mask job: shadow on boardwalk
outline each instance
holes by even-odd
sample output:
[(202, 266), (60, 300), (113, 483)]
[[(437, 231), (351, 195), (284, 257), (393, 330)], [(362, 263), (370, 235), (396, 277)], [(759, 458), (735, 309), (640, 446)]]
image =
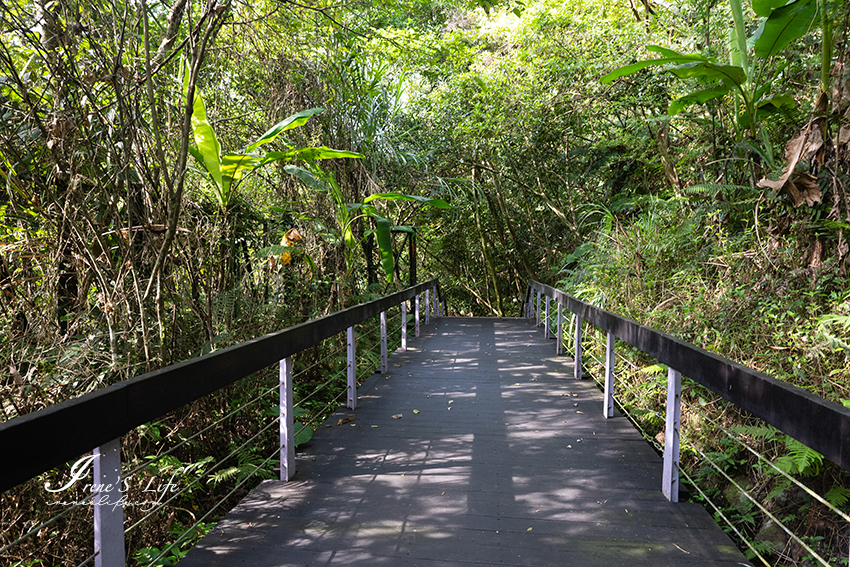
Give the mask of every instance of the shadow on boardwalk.
[[(554, 356), (555, 345), (524, 319), (443, 318), (409, 350), (391, 355), (389, 376), (372, 375), (359, 390), (361, 407), (354, 411), (340, 409), (298, 455), (296, 476), (291, 482), (266, 481), (257, 488), (180, 562), (180, 566), (415, 566), (577, 566), (750, 565), (700, 505), (668, 503), (661, 494), (661, 461), (624, 417), (602, 419), (602, 396), (591, 381), (572, 381), (572, 360)], [(350, 415), (356, 420), (337, 424)]]

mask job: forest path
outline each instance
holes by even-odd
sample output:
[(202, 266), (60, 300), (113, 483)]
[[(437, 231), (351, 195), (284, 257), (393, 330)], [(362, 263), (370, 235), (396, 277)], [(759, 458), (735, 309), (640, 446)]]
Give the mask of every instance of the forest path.
[(401, 566), (623, 566), (750, 565), (701, 505), (668, 502), (661, 493), (661, 460), (623, 415), (603, 419), (602, 394), (591, 380), (573, 381), (572, 359), (554, 355), (555, 347), (529, 319), (441, 318), (406, 351), (391, 355), (389, 375), (374, 374), (360, 388), (357, 410), (339, 409), (298, 453), (296, 476), (289, 482), (267, 481), (258, 486), (179, 562), (179, 566)]

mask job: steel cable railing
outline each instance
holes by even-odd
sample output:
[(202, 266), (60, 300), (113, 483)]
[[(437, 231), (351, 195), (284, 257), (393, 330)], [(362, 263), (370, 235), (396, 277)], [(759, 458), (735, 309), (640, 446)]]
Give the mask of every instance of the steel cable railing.
[[(281, 475), (290, 474), (292, 470), (286, 471), (283, 450), (294, 445), (294, 439), (309, 428), (315, 428), (327, 414), (335, 411), (343, 397), (351, 392), (351, 384), (345, 385), (345, 367), (355, 367), (355, 385), (373, 373), (376, 365), (390, 346), (404, 344), (404, 330), (397, 340), (388, 340), (389, 335), (393, 337), (399, 334), (395, 329), (400, 328), (402, 309), (398, 308), (399, 303), (414, 298), (427, 289), (433, 288), (436, 294), (436, 282), (429, 282), (369, 303), (323, 318), (340, 322), (328, 324), (318, 320), (303, 324), (304, 331), (298, 331), (294, 328), (277, 334), (283, 338), (293, 335), (295, 345), (286, 346), (291, 352), (296, 353), (320, 344), (323, 339), (340, 336), (330, 329), (344, 329), (348, 321), (352, 321), (362, 344), (355, 350), (350, 345), (334, 348), (319, 355), (320, 359), (307, 361), (302, 368), (299, 362), (293, 375), (292, 356), (288, 354), (281, 361), (281, 375), (274, 386), (263, 385), (239, 388), (249, 394), (247, 400), (240, 400), (231, 408), (198, 429), (187, 432), (183, 425), (185, 417), (179, 417), (166, 434), (158, 432), (165, 426), (160, 420), (169, 412), (164, 412), (153, 421), (136, 418), (139, 426), (147, 424), (146, 430), (140, 430), (140, 438), (147, 436), (148, 441), (160, 439), (164, 442), (173, 437), (179, 438), (177, 443), (166, 449), (161, 449), (144, 462), (129, 461), (119, 467), (124, 469), (120, 482), (127, 483), (143, 473), (148, 474), (143, 480), (154, 480), (159, 471), (169, 471), (177, 466), (192, 466), (203, 463), (203, 470), (179, 487), (175, 487), (163, 498), (158, 498), (151, 508), (138, 517), (128, 517), (128, 524), (121, 520), (121, 532), (129, 537), (160, 514), (174, 515), (173, 511), (182, 510), (191, 516), (192, 523), (188, 528), (178, 521), (181, 530), (174, 541), (162, 548), (153, 549), (144, 556), (135, 558), (141, 563), (153, 565), (179, 557), (185, 544), (201, 532), (197, 530), (233, 495), (259, 474), (265, 477), (272, 472), (267, 466), (277, 455), (281, 456)], [(228, 463), (232, 463), (247, 451), (261, 450), (271, 442), (275, 447), (270, 454), (261, 453), (256, 459), (252, 458), (240, 472), (232, 489), (218, 495), (208, 510), (198, 516), (182, 504), (186, 497), (203, 485), (204, 480), (210, 481), (214, 473), (229, 472)], [(89, 494), (86, 498), (33, 527), (12, 541), (6, 541), (0, 551), (0, 558), (9, 557), (8, 553), (44, 530), (56, 526), (75, 511), (88, 507), (98, 508), (97, 497), (103, 493)], [(217, 459), (191, 457), (206, 441), (216, 431), (228, 431), (235, 426), (251, 429), (250, 433), (240, 434), (240, 442), (232, 445), (226, 455)], [(252, 409), (271, 401), (276, 390), (280, 392), (279, 414), (273, 416), (258, 429), (244, 419)], [(292, 398), (292, 378), (302, 381), (318, 372), (324, 372), (326, 379), (301, 394), (296, 395), (293, 401), (284, 400), (282, 386), (286, 385), (289, 389), (288, 397)], [(242, 376), (249, 375), (264, 364), (261, 360), (268, 360), (267, 355), (256, 356), (258, 341), (244, 343), (247, 357), (253, 361), (253, 367), (242, 370)], [(0, 424), (0, 450), (12, 439), (12, 431), (23, 430), (14, 419), (7, 423)], [(201, 362), (210, 357), (229, 360), (243, 344), (196, 359)], [(78, 566), (107, 560), (102, 541), (100, 550), (87, 556)], [(76, 412), (76, 406), (88, 403), (104, 395), (96, 391), (93, 396), (85, 396), (78, 401), (72, 400), (70, 412)], [(282, 419), (285, 413), (290, 420), (296, 411), (301, 412), (295, 417), (299, 422), (297, 431), (290, 425), (284, 436), (285, 424)], [(386, 312), (386, 328), (392, 325), (393, 333), (383, 332), (377, 320), (380, 310)], [(0, 477), (0, 488), (5, 490), (19, 478), (9, 474)], [(281, 429), (280, 444), (270, 440), (268, 436), (277, 424)], [(173, 371), (169, 368), (153, 373), (152, 380)], [(407, 318), (418, 319), (422, 312), (413, 308)], [(309, 343), (312, 329), (316, 329), (320, 340)], [(222, 363), (212, 368), (215, 375), (226, 364)], [(269, 343), (276, 339), (271, 335), (261, 340)], [(235, 376), (222, 383), (226, 385), (240, 378)], [(289, 368), (288, 385), (284, 375), (284, 368)], [(325, 403), (319, 406), (312, 407), (318, 399)], [(120, 455), (121, 447), (118, 443), (115, 453)], [(215, 388), (205, 384), (199, 391), (203, 392), (205, 388)], [(197, 378), (190, 378), (196, 381), (204, 376), (203, 371)], [(27, 556), (31, 559), (37, 555), (34, 551)], [(18, 564), (22, 564), (23, 557), (17, 556)], [(75, 437), (75, 446), (81, 445), (79, 439)], [(360, 316), (364, 324), (354, 321)], [(338, 356), (348, 349), (349, 355)], [(138, 414), (152, 413), (157, 410), (145, 411)], [(156, 431), (155, 437), (149, 433), (152, 429)], [(102, 446), (100, 453), (106, 455)], [(337, 393), (334, 387), (341, 387)], [(123, 541), (120, 545), (123, 555)], [(357, 353), (351, 358), (352, 351)], [(194, 360), (188, 363), (190, 368)], [(134, 431), (135, 427), (126, 430)]]
[[(638, 381), (627, 377), (645, 373), (646, 369), (636, 364), (625, 352), (621, 351), (617, 361), (627, 364), (626, 378), (618, 374), (617, 383), (620, 390), (615, 397), (616, 406), (638, 427), (644, 437), (662, 453), (665, 448), (656, 437), (642, 427), (645, 420), (634, 413), (634, 403), (639, 404), (638, 409), (641, 416), (652, 415), (656, 421), (665, 419), (663, 412), (645, 402), (648, 392), (662, 393), (664, 385), (647, 375), (648, 380)], [(762, 514), (764, 518), (776, 525), (787, 537), (789, 542), (793, 542), (808, 555), (809, 559), (827, 567), (833, 564), (811, 545), (800, 534), (796, 533), (753, 492), (739, 482), (688, 433), (688, 427), (684, 425), (678, 430), (683, 450), (693, 454), (698, 460), (711, 468)], [(758, 462), (837, 516), (842, 522), (850, 522), (850, 515), (840, 509), (810, 487), (781, 468), (769, 457), (742, 439), (741, 435), (730, 430), (701, 410), (699, 404), (683, 403), (682, 408), (684, 413), (692, 413), (709, 424), (752, 456)], [(747, 534), (728, 515), (729, 508), (715, 501), (700, 485), (700, 481), (686, 465), (677, 470), (703, 501), (749, 551), (750, 555), (769, 567), (773, 564), (765, 556), (765, 545)], [(583, 333), (583, 338), (590, 343), (582, 351), (583, 356), (592, 363), (588, 365), (590, 375), (602, 390), (606, 385), (597, 377), (605, 374), (606, 362), (596, 354), (605, 353), (608, 348), (603, 337), (595, 332)], [(799, 564), (800, 557), (793, 558), (778, 549), (770, 549), (782, 561), (786, 561), (790, 564)], [(559, 338), (568, 341), (573, 337), (569, 331)], [(640, 393), (631, 389), (632, 382), (640, 385)], [(653, 365), (652, 370), (662, 370), (658, 365)], [(762, 426), (754, 428), (760, 431)]]

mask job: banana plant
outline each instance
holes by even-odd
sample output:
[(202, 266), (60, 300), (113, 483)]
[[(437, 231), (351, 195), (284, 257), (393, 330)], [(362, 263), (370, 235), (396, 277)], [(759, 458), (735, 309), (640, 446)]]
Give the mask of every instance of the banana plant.
[(409, 227), (394, 226), (376, 207), (376, 200), (397, 201), (412, 201), (440, 209), (448, 209), (453, 208), (450, 204), (441, 199), (392, 192), (368, 195), (361, 203), (347, 203), (333, 175), (316, 168), (311, 171), (294, 165), (286, 165), (283, 170), (299, 179), (307, 186), (317, 191), (330, 194), (334, 202), (336, 219), (346, 251), (346, 263), (349, 273), (353, 267), (353, 254), (359, 244), (352, 229), (355, 221), (361, 218), (371, 218), (375, 224), (375, 228), (365, 232), (364, 237), (374, 232), (378, 244), (382, 269), (387, 277), (387, 281), (392, 282), (395, 268), (391, 234), (392, 230), (410, 230)]
[[(761, 116), (780, 109), (793, 109), (795, 103), (791, 93), (769, 94), (778, 69), (769, 76), (761, 75), (767, 68), (766, 61), (803, 35), (811, 28), (818, 9), (817, 0), (796, 0), (789, 3), (785, 0), (753, 0), (753, 9), (756, 15), (765, 18), (749, 40), (747, 40), (741, 0), (730, 0), (734, 23), (730, 36), (730, 64), (720, 63), (698, 54), (684, 54), (656, 45), (646, 46), (649, 51), (660, 54), (660, 58), (643, 60), (617, 69), (600, 78), (604, 84), (651, 66), (670, 65), (669, 71), (681, 79), (694, 78), (710, 84), (705, 88), (687, 94), (670, 103), (668, 115), (676, 115), (692, 105), (722, 97), (732, 92), (743, 108), (738, 120), (749, 130), (751, 138), (757, 138), (758, 121)], [(748, 54), (748, 41), (753, 43), (753, 59)]]
[(302, 111), (286, 118), (272, 127), (255, 141), (247, 146), (243, 152), (221, 155), (221, 147), (214, 130), (207, 117), (204, 100), (196, 89), (191, 123), (196, 146), (188, 149), (205, 172), (213, 187), (213, 195), (221, 211), (227, 211), (240, 183), (250, 174), (267, 165), (281, 161), (301, 161), (312, 163), (318, 160), (334, 158), (362, 158), (361, 153), (332, 149), (324, 146), (299, 148), (287, 143), (283, 151), (259, 151), (263, 146), (276, 140), (285, 131), (304, 125), (312, 116), (323, 112), (324, 108), (315, 108)]

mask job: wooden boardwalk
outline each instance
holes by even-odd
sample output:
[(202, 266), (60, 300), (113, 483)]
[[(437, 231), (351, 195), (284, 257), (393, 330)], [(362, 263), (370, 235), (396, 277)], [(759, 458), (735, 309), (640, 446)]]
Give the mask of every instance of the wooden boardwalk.
[(602, 395), (591, 380), (573, 381), (571, 359), (554, 356), (554, 342), (543, 340), (542, 332), (525, 319), (443, 318), (406, 351), (391, 355), (389, 376), (372, 375), (359, 390), (360, 406), (356, 411), (339, 410), (298, 454), (296, 478), (290, 482), (264, 481), (184, 557), (180, 567), (251, 566), (529, 566), (723, 566), (751, 565), (699, 504), (668, 503), (661, 493), (661, 460), (624, 417), (602, 418)]

